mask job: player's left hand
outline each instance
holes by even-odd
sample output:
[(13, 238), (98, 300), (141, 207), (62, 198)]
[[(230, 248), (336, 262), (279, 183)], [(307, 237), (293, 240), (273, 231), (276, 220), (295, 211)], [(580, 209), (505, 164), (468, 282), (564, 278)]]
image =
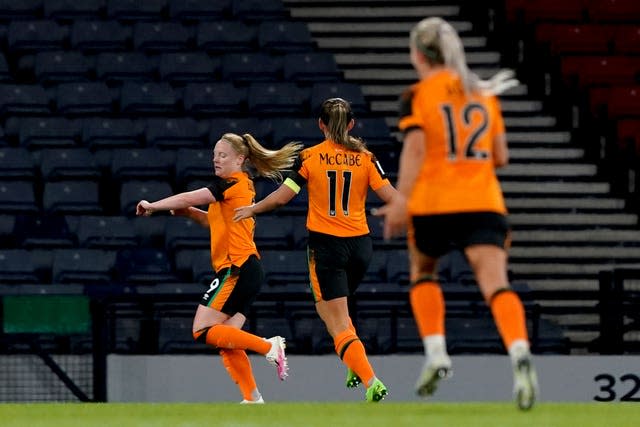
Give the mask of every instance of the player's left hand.
[(375, 216), (382, 217), (384, 221), (383, 232), (383, 237), (385, 240), (389, 240), (394, 237), (399, 237), (405, 233), (408, 221), (408, 217), (406, 204), (406, 200), (402, 195), (398, 194), (397, 196), (391, 199), (391, 201), (380, 208), (372, 210), (372, 214)]
[(255, 216), (255, 214), (253, 211), (253, 207), (256, 205), (251, 205), (247, 206), (243, 206), (235, 209), (235, 213), (233, 219), (234, 222), (236, 222)]

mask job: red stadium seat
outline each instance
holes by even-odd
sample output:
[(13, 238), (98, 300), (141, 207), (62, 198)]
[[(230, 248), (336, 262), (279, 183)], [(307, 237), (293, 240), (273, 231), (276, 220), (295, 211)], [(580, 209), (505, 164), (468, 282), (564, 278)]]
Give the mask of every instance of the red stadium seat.
[(594, 54), (599, 53), (608, 54), (615, 32), (615, 27), (610, 25), (588, 24), (573, 24), (541, 23), (536, 26), (536, 40), (548, 43), (552, 52), (557, 54), (562, 53), (581, 52)]
[(619, 54), (640, 54), (640, 24), (635, 24), (631, 25), (625, 25), (617, 27), (613, 40), (615, 52)]
[(636, 0), (586, 0), (589, 16), (593, 21), (597, 21), (604, 22), (604, 21), (617, 22), (624, 21), (637, 22), (638, 18), (640, 15), (640, 3)]

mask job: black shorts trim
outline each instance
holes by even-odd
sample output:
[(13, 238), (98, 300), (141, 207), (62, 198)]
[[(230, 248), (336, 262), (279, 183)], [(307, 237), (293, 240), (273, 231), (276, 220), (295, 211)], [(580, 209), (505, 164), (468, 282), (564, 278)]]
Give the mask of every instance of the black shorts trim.
[(488, 244), (504, 248), (510, 229), (507, 219), (504, 215), (493, 212), (470, 212), (463, 213), (417, 216), (412, 217), (413, 239), (417, 248), (426, 255), (437, 258), (454, 249), (460, 250), (475, 244)]
[(369, 234), (352, 237), (339, 237), (310, 231), (307, 250), (312, 292), (315, 301), (330, 300), (341, 297), (347, 297), (355, 292), (367, 270), (373, 253), (373, 247), (371, 238)]
[(200, 301), (200, 304), (209, 307), (218, 307), (216, 299), (224, 297), (225, 286), (232, 286), (233, 288), (222, 305), (219, 310), (227, 315), (232, 316), (239, 312), (246, 316), (249, 312), (251, 305), (255, 300), (259, 292), (265, 276), (261, 262), (256, 255), (252, 255), (239, 267), (234, 265), (216, 272), (210, 285)]

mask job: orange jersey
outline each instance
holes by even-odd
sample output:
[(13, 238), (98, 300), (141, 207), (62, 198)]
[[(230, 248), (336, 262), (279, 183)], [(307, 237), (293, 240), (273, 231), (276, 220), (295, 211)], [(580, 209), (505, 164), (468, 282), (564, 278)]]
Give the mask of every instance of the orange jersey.
[(213, 269), (217, 272), (232, 265), (241, 266), (251, 254), (259, 255), (254, 240), (255, 219), (251, 218), (236, 222), (232, 220), (235, 208), (254, 204), (255, 192), (253, 183), (246, 173), (236, 173), (226, 179), (215, 177), (213, 185), (207, 186), (217, 201), (210, 204), (207, 211), (211, 240), (211, 258)]
[(409, 88), (402, 97), (399, 126), (400, 131), (406, 132), (416, 127), (424, 130), (426, 151), (424, 161), (408, 201), (408, 210), (411, 215), (423, 215), (462, 212), (484, 211), (506, 213), (504, 199), (495, 171), (493, 155), (493, 146), (496, 136), (505, 133), (504, 124), (497, 97), (478, 94), (468, 95), (464, 93), (461, 81), (455, 72), (445, 69), (429, 76)]
[(304, 184), (308, 186), (309, 209), (307, 219), (307, 228), (311, 231), (342, 237), (350, 237), (368, 234), (369, 230), (366, 217), (365, 204), (369, 186), (375, 191), (389, 183), (375, 157), (371, 153), (352, 151), (328, 139), (319, 144), (303, 150), (290, 175), (284, 182), (297, 193)]

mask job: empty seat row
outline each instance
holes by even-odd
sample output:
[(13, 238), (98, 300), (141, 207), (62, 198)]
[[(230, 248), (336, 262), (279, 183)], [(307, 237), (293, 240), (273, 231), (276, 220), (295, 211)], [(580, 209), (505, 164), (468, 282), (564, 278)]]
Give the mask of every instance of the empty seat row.
[(575, 87), (582, 88), (594, 85), (632, 85), (636, 83), (636, 79), (640, 71), (640, 57), (634, 56), (608, 55), (581, 55), (579, 56), (565, 56), (561, 58), (561, 73), (566, 83)]
[[(11, 118), (7, 119), (4, 131), (5, 146), (27, 149), (31, 151), (49, 148), (76, 148), (85, 147), (94, 152), (106, 149), (111, 150), (119, 148), (158, 148), (162, 149), (201, 148), (211, 149), (223, 134), (230, 132), (239, 134), (250, 133), (264, 146), (275, 148), (293, 140), (308, 144), (313, 144), (321, 141), (322, 134), (313, 115), (307, 118), (283, 117), (265, 119), (225, 117), (209, 120), (196, 120), (189, 118), (155, 118), (134, 120), (130, 119), (91, 118), (75, 120), (60, 118), (41, 117)], [(350, 132), (372, 146), (385, 146), (392, 145), (396, 142), (382, 118), (356, 118), (355, 128)]]
[(181, 20), (203, 20), (235, 17), (239, 19), (259, 19), (264, 20), (286, 18), (288, 14), (281, 0), (218, 0), (214, 1), (206, 0), (146, 0), (142, 2), (127, 0), (85, 0), (78, 2), (63, 0), (23, 0), (0, 2), (0, 19), (32, 19), (36, 17), (65, 20), (74, 19), (93, 19), (108, 18), (126, 21), (145, 20), (156, 20), (162, 18)]
[(126, 82), (119, 88), (110, 89), (104, 82), (81, 82), (77, 83), (62, 83), (49, 90), (37, 85), (22, 85), (0, 84), (0, 114), (47, 114), (56, 113), (60, 115), (98, 115), (119, 114), (125, 116), (131, 114), (184, 114), (193, 115), (214, 113), (265, 115), (284, 114), (296, 116), (310, 114), (317, 111), (322, 102), (334, 91), (340, 94), (352, 103), (355, 111), (367, 111), (368, 107), (361, 90), (358, 85), (347, 83), (317, 83), (310, 88), (301, 86), (292, 82), (264, 82), (252, 83), (246, 88), (239, 88), (230, 83), (190, 83), (183, 89), (174, 89), (167, 83), (139, 82)]
[[(139, 22), (129, 25), (114, 21), (77, 21), (71, 26), (60, 24), (53, 20), (19, 21), (14, 20), (9, 23), (7, 31), (7, 45), (10, 52), (22, 53), (64, 49), (68, 43), (73, 50), (87, 52), (136, 50), (149, 53), (156, 52), (169, 52), (187, 50), (202, 50), (219, 53), (232, 51), (264, 51), (274, 53), (311, 51), (315, 46), (306, 23), (287, 20), (281, 21), (268, 21), (248, 24), (238, 20), (213, 22), (203, 22), (194, 26), (173, 21)], [(231, 49), (225, 49), (229, 43)]]

